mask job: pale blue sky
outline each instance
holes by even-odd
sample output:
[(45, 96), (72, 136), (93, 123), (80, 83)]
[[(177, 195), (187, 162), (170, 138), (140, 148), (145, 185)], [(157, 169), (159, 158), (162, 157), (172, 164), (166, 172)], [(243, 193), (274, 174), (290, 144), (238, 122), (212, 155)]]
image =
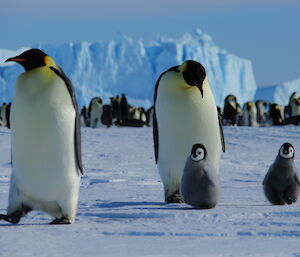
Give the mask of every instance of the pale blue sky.
[(200, 27), (204, 32), (211, 35), (216, 44), (232, 53), (252, 60), (255, 74), (258, 85), (266, 85), (294, 79), (300, 77), (300, 0), (206, 0), (154, 0), (150, 1), (134, 0), (72, 0), (53, 0), (49, 1), (33, 0), (22, 1), (18, 0), (5, 0), (1, 2), (0, 17), (0, 48), (15, 49), (22, 46), (30, 46), (40, 42), (92, 41), (113, 39), (118, 32), (136, 38), (152, 39), (160, 35), (177, 37), (186, 32), (191, 32)]

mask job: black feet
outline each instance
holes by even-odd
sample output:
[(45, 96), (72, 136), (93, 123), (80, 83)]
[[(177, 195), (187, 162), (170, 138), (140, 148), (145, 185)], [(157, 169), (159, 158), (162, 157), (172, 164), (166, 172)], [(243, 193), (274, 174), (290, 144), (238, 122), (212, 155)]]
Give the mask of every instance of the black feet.
[(22, 216), (22, 211), (17, 211), (9, 215), (6, 215), (0, 214), (0, 220), (4, 220), (10, 223), (16, 224), (19, 223), (20, 220)]
[(58, 218), (54, 220), (49, 224), (53, 225), (60, 225), (67, 224), (71, 224), (71, 221), (68, 219), (64, 217), (63, 217), (59, 219)]
[(182, 203), (184, 202), (179, 191), (178, 190), (176, 191), (172, 194), (166, 197), (165, 198), (165, 202), (168, 203)]

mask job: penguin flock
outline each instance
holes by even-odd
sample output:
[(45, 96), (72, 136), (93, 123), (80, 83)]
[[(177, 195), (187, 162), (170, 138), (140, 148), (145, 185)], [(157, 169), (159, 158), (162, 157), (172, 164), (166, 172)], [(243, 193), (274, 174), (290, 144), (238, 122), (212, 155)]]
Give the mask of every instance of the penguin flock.
[(110, 97), (110, 104), (103, 104), (101, 97), (96, 97), (92, 98), (87, 109), (86, 105), (82, 107), (80, 114), (80, 120), (81, 126), (85, 126), (95, 128), (106, 127), (108, 128), (114, 125), (117, 126), (142, 127), (145, 126), (152, 126), (153, 106), (146, 110), (142, 107), (136, 107), (128, 104), (125, 94), (122, 94), (120, 98), (119, 96), (114, 97)]
[(223, 125), (242, 126), (246, 126), (255, 127), (260, 126), (283, 125), (300, 125), (300, 99), (294, 91), (290, 97), (288, 104), (284, 107), (276, 103), (267, 103), (265, 100), (249, 101), (245, 103), (241, 109), (241, 107), (237, 100), (237, 97), (231, 94), (226, 97), (224, 101), (224, 109), (218, 107), (219, 113), (222, 117), (222, 121)]
[[(10, 181), (7, 214), (0, 214), (0, 220), (15, 224), (30, 211), (39, 210), (49, 214), (54, 218), (50, 224), (72, 224), (75, 220), (79, 196), (80, 178), (83, 173), (81, 153), (81, 138), (80, 127), (84, 125), (96, 128), (103, 125), (109, 127), (114, 123), (123, 126), (140, 126), (148, 123), (153, 126), (153, 135), (155, 159), (164, 187), (165, 203), (179, 203), (184, 202), (195, 208), (204, 209), (214, 208), (218, 204), (220, 194), (219, 165), (222, 152), (226, 152), (222, 121), (234, 126), (241, 122), (246, 126), (252, 126), (266, 122), (265, 109), (267, 105), (264, 101), (249, 102), (240, 108), (234, 95), (226, 96), (224, 110), (217, 108), (204, 67), (196, 61), (189, 60), (162, 73), (156, 83), (154, 93), (154, 106), (146, 111), (128, 105), (125, 95), (111, 99), (111, 105), (104, 105), (100, 97), (94, 97), (87, 108), (85, 107), (79, 112), (72, 83), (52, 58), (39, 49), (30, 49), (19, 55), (5, 61), (19, 63), (26, 70), (17, 78), (12, 105), (3, 104), (1, 108), (1, 123), (11, 128), (12, 171)], [(284, 143), (279, 150), (277, 156), (267, 172), (262, 184), (266, 198), (273, 204), (278, 205), (291, 204), (297, 201), (300, 188), (298, 173), (294, 163), (295, 149), (290, 143)], [(292, 94), (287, 110), (289, 114), (288, 119), (299, 115), (298, 100), (296, 94)]]

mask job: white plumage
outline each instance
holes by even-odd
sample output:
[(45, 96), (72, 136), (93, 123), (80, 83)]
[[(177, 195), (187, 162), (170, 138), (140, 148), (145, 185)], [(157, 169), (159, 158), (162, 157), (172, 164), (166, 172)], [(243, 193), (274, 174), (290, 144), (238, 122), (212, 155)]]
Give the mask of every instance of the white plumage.
[(73, 223), (76, 213), (80, 182), (79, 170), (76, 163), (74, 135), (76, 112), (70, 95), (64, 81), (46, 65), (23, 73), (18, 79), (16, 84), (11, 114), (11, 126), (12, 130), (11, 137), (13, 167), (10, 187), (8, 213), (11, 213), (20, 208), (20, 202), (33, 209), (41, 210), (47, 212), (57, 218), (66, 217)]

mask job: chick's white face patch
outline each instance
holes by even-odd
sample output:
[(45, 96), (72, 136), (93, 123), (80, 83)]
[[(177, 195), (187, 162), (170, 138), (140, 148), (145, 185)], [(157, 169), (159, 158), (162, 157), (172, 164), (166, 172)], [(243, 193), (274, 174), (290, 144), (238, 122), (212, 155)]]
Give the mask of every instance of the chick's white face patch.
[(196, 149), (195, 153), (192, 153), (191, 155), (191, 159), (194, 161), (199, 161), (203, 160), (205, 156), (205, 152), (203, 148), (200, 148)]
[(280, 148), (280, 156), (287, 159), (290, 158), (292, 158), (294, 155), (294, 149), (291, 147), (288, 148), (288, 152), (287, 150), (286, 152), (283, 146)]

